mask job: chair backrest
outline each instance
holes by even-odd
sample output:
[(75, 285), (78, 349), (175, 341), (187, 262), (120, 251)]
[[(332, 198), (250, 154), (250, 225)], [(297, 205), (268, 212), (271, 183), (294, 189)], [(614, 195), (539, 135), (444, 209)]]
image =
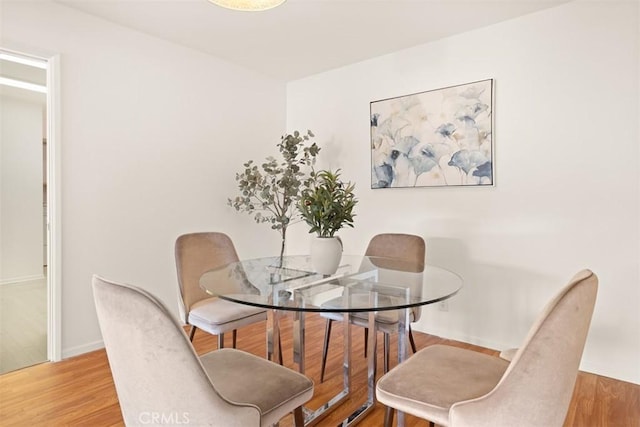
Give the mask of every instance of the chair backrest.
[(180, 292), (185, 311), (186, 323), (191, 306), (200, 300), (211, 297), (200, 286), (199, 281), (202, 274), (209, 270), (220, 267), (239, 260), (238, 256), (232, 241), (226, 234), (218, 232), (200, 232), (181, 235), (177, 239), (175, 245), (175, 252), (177, 273)]
[(136, 287), (107, 281), (95, 275), (92, 280), (95, 303), (99, 322), (124, 420), (126, 425), (159, 425), (163, 424), (216, 425), (220, 426), (235, 425), (260, 425), (260, 416), (258, 410), (252, 407), (231, 404), (222, 398), (215, 389), (181, 326), (162, 303), (150, 294)]
[(385, 233), (376, 235), (371, 239), (365, 253), (366, 256), (382, 257), (388, 258), (401, 259), (416, 264), (418, 271), (423, 271), (419, 268), (424, 265), (425, 260), (426, 246), (423, 238), (415, 235), (394, 233)]
[[(376, 235), (371, 239), (365, 252), (365, 256), (380, 257), (389, 258), (403, 261), (398, 267), (404, 272), (422, 273), (424, 269), (426, 250), (425, 240), (422, 237), (415, 235), (396, 233), (385, 233)], [(412, 278), (414, 283), (412, 287), (420, 291), (422, 287), (422, 274)], [(383, 263), (379, 266), (393, 271), (394, 267), (393, 262), (389, 263), (381, 260), (371, 260), (375, 264), (382, 262)], [(414, 322), (419, 320), (421, 316), (421, 307), (414, 307), (412, 310)], [(408, 277), (405, 273), (404, 279)]]
[(555, 298), (549, 302), (530, 330), (524, 344), (520, 347), (500, 381), (493, 390), (484, 396), (468, 401), (456, 403), (450, 410), (450, 426), (562, 426), (571, 400), (580, 363), (595, 304), (598, 285), (597, 275), (588, 270), (583, 270), (575, 275), (567, 286), (561, 290)]

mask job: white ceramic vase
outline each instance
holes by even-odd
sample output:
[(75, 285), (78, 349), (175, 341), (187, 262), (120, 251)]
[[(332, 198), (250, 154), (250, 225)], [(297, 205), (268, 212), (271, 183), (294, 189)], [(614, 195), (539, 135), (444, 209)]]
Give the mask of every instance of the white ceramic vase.
[(336, 236), (332, 237), (315, 237), (311, 243), (311, 262), (316, 272), (321, 274), (328, 275), (334, 274), (337, 270), (342, 256), (342, 252), (343, 248), (342, 243), (339, 237)]

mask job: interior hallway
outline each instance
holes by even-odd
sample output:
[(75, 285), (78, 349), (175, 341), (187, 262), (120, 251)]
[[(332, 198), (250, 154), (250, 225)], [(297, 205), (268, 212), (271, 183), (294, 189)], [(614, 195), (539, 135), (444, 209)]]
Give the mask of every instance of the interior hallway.
[(37, 280), (0, 285), (0, 374), (47, 361), (47, 301), (46, 278)]

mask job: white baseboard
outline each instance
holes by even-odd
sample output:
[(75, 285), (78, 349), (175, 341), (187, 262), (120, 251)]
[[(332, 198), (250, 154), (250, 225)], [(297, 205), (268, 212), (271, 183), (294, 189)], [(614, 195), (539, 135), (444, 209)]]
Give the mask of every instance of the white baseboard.
[(42, 280), (46, 279), (44, 274), (40, 274), (38, 275), (24, 276), (4, 279), (0, 280), (0, 286), (4, 285), (15, 284), (32, 281), (38, 280)]
[(472, 336), (465, 334), (461, 334), (450, 330), (434, 328), (428, 328), (416, 327), (414, 330), (439, 337), (453, 340), (500, 351), (505, 349), (514, 347), (515, 346), (484, 339), (479, 337)]
[(80, 355), (86, 353), (104, 348), (104, 344), (102, 340), (98, 340), (91, 343), (64, 349), (62, 351), (62, 359), (64, 359)]

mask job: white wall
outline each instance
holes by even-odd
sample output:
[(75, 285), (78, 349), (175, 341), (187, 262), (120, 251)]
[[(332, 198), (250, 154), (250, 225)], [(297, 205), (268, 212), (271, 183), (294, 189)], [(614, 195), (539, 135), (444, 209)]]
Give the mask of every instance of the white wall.
[(185, 231), (220, 230), (230, 233), (241, 256), (256, 256), (271, 252), (280, 245), (274, 232), (256, 241), (254, 234), (265, 230), (226, 206), (226, 198), (235, 194), (235, 173), (248, 158), (272, 153), (285, 127), (285, 88), (284, 84), (197, 52), (144, 35), (50, 2), (2, 2), (0, 11), (2, 34), (0, 45), (30, 53), (48, 52), (61, 54), (62, 151), (62, 264), (63, 356), (76, 354), (101, 345), (90, 285), (91, 275), (97, 273), (111, 279), (137, 284), (151, 291), (177, 310), (177, 287), (173, 246), (177, 236)]
[[(342, 167), (344, 178), (356, 181), (359, 201), (354, 229), (342, 232), (346, 252), (363, 252), (370, 237), (379, 232), (391, 231), (417, 233), (427, 240), (427, 261), (461, 273), (466, 287), (450, 301), (448, 313), (426, 307), (417, 329), (494, 348), (518, 346), (541, 308), (580, 268), (591, 268), (600, 278), (600, 291), (582, 365), (584, 370), (637, 383), (640, 379), (639, 169), (639, 15), (637, 2), (574, 2), (556, 8), (289, 83), (287, 89), (287, 123), (290, 128), (310, 128), (317, 134), (325, 167)], [(369, 102), (488, 78), (495, 78), (495, 188), (460, 188), (370, 189)], [(291, 228), (289, 252), (304, 252), (310, 243), (304, 225)]]
[(42, 105), (2, 95), (0, 99), (0, 284), (43, 278), (43, 217), (42, 122)]
[[(61, 54), (62, 98), (63, 355), (75, 354), (101, 344), (89, 283), (92, 273), (144, 286), (175, 308), (176, 289), (173, 243), (179, 233), (210, 228), (228, 231), (242, 256), (259, 256), (278, 248), (278, 236), (225, 206), (226, 197), (235, 194), (234, 175), (242, 161), (273, 153), (286, 119), (287, 129), (313, 129), (323, 147), (324, 166), (343, 167), (345, 178), (357, 181), (359, 202), (355, 229), (341, 233), (348, 252), (362, 252), (373, 233), (402, 230), (426, 237), (430, 262), (461, 272), (466, 280), (464, 291), (450, 302), (449, 313), (426, 309), (418, 329), (497, 348), (518, 345), (542, 305), (578, 268), (591, 267), (601, 278), (601, 289), (583, 363), (584, 370), (640, 383), (639, 209), (638, 8), (636, 2), (574, 3), (298, 81), (284, 85), (200, 53), (149, 37), (49, 2), (0, 2), (0, 45), (30, 53), (46, 51)], [(496, 188), (370, 190), (369, 101), (478, 80), (496, 78)], [(309, 239), (303, 224), (292, 226), (287, 250), (292, 253), (307, 251)]]

